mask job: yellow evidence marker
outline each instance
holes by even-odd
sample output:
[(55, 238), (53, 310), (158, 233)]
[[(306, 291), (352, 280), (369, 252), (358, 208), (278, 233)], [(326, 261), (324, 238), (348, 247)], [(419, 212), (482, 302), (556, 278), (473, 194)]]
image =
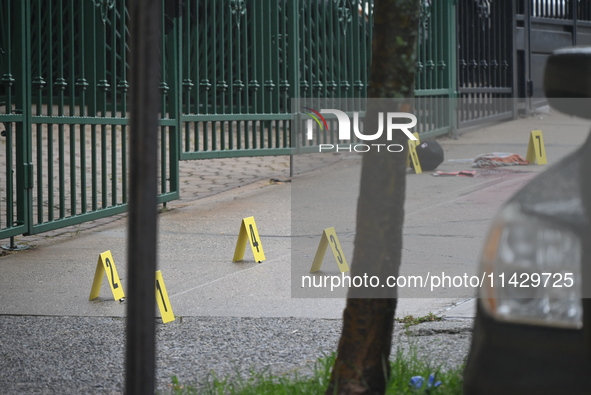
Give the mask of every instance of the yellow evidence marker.
[(528, 162), (540, 165), (547, 164), (547, 161), (545, 147), (542, 132), (541, 130), (534, 130), (536, 131), (531, 131), (527, 150), (526, 159)]
[(339, 268), (342, 273), (349, 271), (349, 267), (343, 252), (334, 227), (323, 229), (323, 232), (310, 272), (315, 272), (320, 270), (327, 247), (330, 245), (333, 254)]
[(247, 239), (250, 243), (255, 260), (259, 263), (266, 259), (255, 221), (254, 217), (251, 216), (242, 220), (234, 254), (233, 262), (243, 260), (246, 247)]
[(167, 323), (175, 320), (175, 317), (172, 308), (164, 282), (162, 274), (159, 269), (156, 273), (155, 283), (156, 289), (156, 297), (157, 303), (162, 319), (163, 323)]
[(110, 249), (100, 254), (98, 260), (89, 300), (93, 300), (99, 296), (102, 283), (103, 277), (106, 274), (114, 299), (120, 301), (125, 298), (125, 296)]
[(416, 149), (417, 146), (420, 145), (420, 141), (419, 134), (415, 132), (413, 134), (418, 140), (408, 140), (408, 144), (409, 154), (407, 160), (407, 167), (411, 167), (410, 164), (411, 160), (416, 174), (422, 173), (422, 169), (420, 163)]

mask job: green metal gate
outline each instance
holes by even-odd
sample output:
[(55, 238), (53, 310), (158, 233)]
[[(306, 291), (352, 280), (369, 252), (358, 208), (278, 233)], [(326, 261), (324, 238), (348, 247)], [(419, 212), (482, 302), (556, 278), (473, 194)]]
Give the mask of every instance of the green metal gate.
[[(0, 120), (4, 127), (0, 140), (3, 145), (0, 160), (5, 171), (0, 178), (0, 200), (3, 216), (0, 220), (0, 239), (20, 234), (35, 234), (123, 212), (127, 209), (127, 186), (128, 82), (127, 64), (128, 16), (125, 1), (102, 0), (9, 0), (0, 9), (1, 32), (0, 39)], [(160, 143), (161, 147), (160, 165), (161, 202), (178, 198), (178, 100), (167, 92), (178, 90), (175, 78), (168, 78), (168, 70), (175, 70), (178, 62), (175, 28), (163, 35), (165, 64), (161, 86), (163, 97)]]
[(457, 118), (456, 99), (457, 95), (456, 26), (456, 13), (455, 0), (422, 0), (417, 51), (417, 63), (415, 89), (415, 105), (418, 122), (418, 131), (422, 138), (433, 137), (457, 132)]
[(370, 55), (373, 0), (291, 0), (228, 1), (204, 0), (197, 2), (187, 2), (182, 20), (182, 85), (182, 148), (181, 159), (200, 159), (217, 157), (290, 154), (296, 145), (291, 134), (291, 99), (302, 97), (365, 97), (368, 78), (367, 63)]
[(29, 147), (30, 134), (26, 130), (25, 125), (30, 124), (30, 97), (24, 94), (30, 87), (30, 82), (22, 68), (18, 67), (26, 62), (29, 55), (24, 47), (15, 42), (13, 35), (27, 41), (29, 32), (25, 24), (14, 22), (24, 20), (27, 10), (25, 2), (10, 1), (0, 10), (0, 65), (2, 74), (0, 78), (1, 99), (0, 104), (4, 109), (0, 114), (0, 121), (2, 125), (0, 144), (2, 144), (3, 168), (0, 179), (2, 183), (2, 194), (0, 202), (3, 215), (0, 219), (0, 225), (2, 237), (8, 237), (23, 233), (28, 230), (28, 223), (31, 216), (30, 207), (24, 203), (31, 198), (31, 151)]
[[(160, 143), (160, 202), (178, 199), (179, 160), (238, 156), (281, 155), (314, 148), (300, 142), (291, 134), (292, 98), (347, 98), (356, 101), (366, 98), (373, 18), (373, 0), (163, 0), (162, 65), (160, 86), (162, 95)], [(5, 169), (0, 176), (0, 239), (20, 234), (35, 234), (123, 212), (127, 209), (127, 177), (128, 95), (129, 78), (128, 69), (129, 18), (125, 0), (6, 0), (0, 7), (0, 121), (3, 126), (0, 141), (0, 165)], [(416, 89), (421, 135), (440, 135), (455, 130), (455, 116), (449, 99), (455, 96), (455, 60), (454, 1), (423, 0)], [(335, 135), (321, 137), (333, 142)]]

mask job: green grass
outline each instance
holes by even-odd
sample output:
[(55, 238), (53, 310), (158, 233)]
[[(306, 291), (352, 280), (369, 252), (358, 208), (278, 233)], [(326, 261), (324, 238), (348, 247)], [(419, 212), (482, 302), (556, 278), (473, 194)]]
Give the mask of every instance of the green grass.
[[(176, 378), (172, 377), (171, 394), (176, 395), (272, 395), (323, 394), (329, 382), (331, 368), (335, 359), (335, 354), (317, 360), (311, 370), (311, 374), (272, 375), (268, 372), (251, 372), (248, 378), (219, 378), (214, 375), (198, 390), (194, 387), (180, 384)], [(463, 365), (449, 370), (443, 370), (439, 367), (434, 367), (427, 361), (417, 356), (416, 349), (405, 353), (398, 351), (390, 365), (391, 375), (388, 385), (387, 394), (432, 394), (445, 395), (462, 393), (462, 375)], [(413, 376), (422, 376), (426, 379), (422, 389), (414, 389), (410, 387), (409, 382)], [(441, 385), (434, 388), (427, 388), (427, 379), (431, 374), (435, 374), (435, 381), (442, 381)]]
[(420, 317), (415, 317), (411, 315), (408, 315), (402, 318), (396, 318), (395, 321), (404, 324), (404, 327), (407, 328), (411, 326), (426, 322), (441, 321), (443, 318), (432, 313), (428, 313), (427, 315)]

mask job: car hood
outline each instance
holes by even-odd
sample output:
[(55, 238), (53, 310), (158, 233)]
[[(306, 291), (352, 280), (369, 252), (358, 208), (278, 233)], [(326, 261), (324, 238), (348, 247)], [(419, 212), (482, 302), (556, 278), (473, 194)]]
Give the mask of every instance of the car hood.
[(580, 234), (587, 226), (587, 222), (582, 201), (581, 186), (581, 166), (583, 154), (582, 148), (579, 149), (545, 171), (534, 179), (512, 197), (508, 202), (518, 204), (523, 212), (527, 214), (543, 217), (571, 228)]

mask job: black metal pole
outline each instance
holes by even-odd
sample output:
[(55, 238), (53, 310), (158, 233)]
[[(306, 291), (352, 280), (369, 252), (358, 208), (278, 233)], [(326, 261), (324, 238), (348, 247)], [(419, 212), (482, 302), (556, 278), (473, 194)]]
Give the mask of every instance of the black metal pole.
[(590, 265), (591, 261), (591, 227), (591, 186), (588, 179), (591, 169), (591, 133), (583, 146), (583, 150), (580, 180), (582, 199), (588, 225), (584, 234), (582, 242), (583, 248), (581, 261), (582, 279), (582, 293), (583, 297), (582, 301), (583, 311), (583, 328), (588, 361), (591, 361), (591, 291), (591, 269)]
[(159, 86), (161, 54), (161, 22), (162, 0), (130, 0), (131, 49), (130, 96), (131, 103), (130, 126), (130, 165), (128, 235), (128, 285), (126, 371), (126, 394), (153, 394), (155, 389), (155, 284), (157, 232), (157, 139), (160, 104)]

